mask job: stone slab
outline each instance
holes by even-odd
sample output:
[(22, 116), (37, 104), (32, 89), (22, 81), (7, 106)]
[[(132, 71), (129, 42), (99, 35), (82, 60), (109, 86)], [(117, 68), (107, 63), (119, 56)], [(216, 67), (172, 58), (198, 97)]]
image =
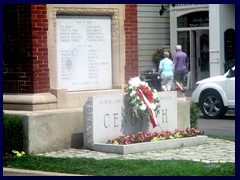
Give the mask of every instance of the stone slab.
[(135, 115), (130, 105), (129, 104), (129, 100), (126, 94), (113, 95), (103, 96), (98, 96), (90, 97), (87, 101), (83, 109), (84, 133), (84, 148), (91, 149), (93, 148), (93, 144), (100, 143), (105, 143), (108, 139), (112, 139), (117, 137), (123, 135), (135, 134), (141, 131), (145, 133), (150, 132), (160, 132), (168, 130), (172, 132), (178, 127), (177, 118), (177, 95), (176, 91), (172, 91), (168, 92), (158, 92), (158, 98), (160, 101), (160, 111), (157, 117), (159, 128), (153, 128), (150, 122), (149, 117), (140, 118)]
[(190, 121), (190, 102), (182, 99), (183, 98), (178, 98), (177, 104), (178, 112), (177, 110), (178, 115), (177, 113), (178, 121), (178, 129), (182, 129), (182, 130), (186, 129), (186, 128), (191, 126)]
[(13, 115), (21, 117), (23, 121), (24, 148), (24, 151), (28, 154), (36, 154), (46, 152), (56, 151), (64, 149), (73, 148), (78, 148), (83, 147), (83, 130), (82, 113), (82, 109), (58, 109), (60, 110), (37, 111), (3, 111), (9, 115)]
[(37, 94), (4, 94), (3, 97), (3, 109), (6, 110), (19, 110), (30, 111), (43, 110), (56, 109), (57, 107), (57, 97), (50, 93), (39, 93)]
[(112, 65), (111, 42), (111, 16), (92, 16), (58, 15), (56, 19), (57, 41), (57, 68), (58, 72), (57, 77), (57, 88), (64, 89), (66, 88), (69, 91), (89, 90), (110, 89), (112, 88)]
[(110, 153), (123, 154), (137, 153), (149, 151), (154, 151), (173, 148), (185, 147), (207, 143), (208, 139), (208, 137), (206, 136), (194, 136), (196, 137), (191, 137), (175, 139), (159, 141), (155, 142), (150, 142), (138, 143), (126, 145), (118, 145), (102, 143), (98, 143), (94, 144), (94, 150), (97, 151)]

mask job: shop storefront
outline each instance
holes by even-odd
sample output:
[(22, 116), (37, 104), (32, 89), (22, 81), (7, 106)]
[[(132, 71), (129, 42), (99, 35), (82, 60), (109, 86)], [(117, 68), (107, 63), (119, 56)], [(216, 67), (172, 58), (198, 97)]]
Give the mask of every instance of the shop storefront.
[(186, 52), (189, 58), (189, 68), (188, 66), (190, 82), (189, 87), (193, 87), (196, 81), (224, 73), (226, 67), (226, 62), (232, 61), (235, 57), (235, 52), (234, 39), (233, 39), (235, 31), (235, 17), (233, 13), (235, 12), (235, 5), (225, 5), (205, 4), (201, 5), (191, 4), (177, 4), (173, 7), (170, 7), (170, 31), (171, 51), (175, 52), (174, 47), (178, 44), (182, 45), (183, 51)]

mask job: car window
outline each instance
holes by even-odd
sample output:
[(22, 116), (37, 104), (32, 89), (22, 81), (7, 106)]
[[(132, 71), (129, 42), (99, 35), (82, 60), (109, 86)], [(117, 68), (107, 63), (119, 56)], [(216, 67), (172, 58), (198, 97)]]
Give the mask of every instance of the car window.
[(229, 69), (228, 73), (228, 77), (235, 77), (235, 68), (233, 69)]

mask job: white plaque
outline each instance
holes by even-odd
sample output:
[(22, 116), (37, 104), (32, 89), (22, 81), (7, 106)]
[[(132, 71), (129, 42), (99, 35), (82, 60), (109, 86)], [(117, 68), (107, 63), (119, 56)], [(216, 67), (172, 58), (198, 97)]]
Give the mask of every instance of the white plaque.
[(56, 24), (57, 24), (57, 88), (67, 89), (68, 91), (87, 90), (108, 89), (112, 88), (112, 74), (111, 51), (111, 27), (110, 16), (57, 16)]

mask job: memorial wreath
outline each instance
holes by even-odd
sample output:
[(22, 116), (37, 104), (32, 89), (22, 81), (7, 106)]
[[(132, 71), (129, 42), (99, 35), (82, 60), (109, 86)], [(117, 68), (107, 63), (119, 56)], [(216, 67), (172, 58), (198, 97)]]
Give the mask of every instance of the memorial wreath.
[(151, 88), (149, 87), (147, 82), (143, 81), (141, 81), (139, 77), (135, 77), (130, 79), (126, 88), (125, 87), (125, 92), (127, 92), (130, 98), (130, 104), (133, 108), (137, 116), (141, 116), (141, 117), (145, 116), (149, 116), (152, 124), (153, 126), (153, 128), (158, 127), (156, 117), (156, 112), (157, 114), (160, 108), (160, 102), (158, 98), (157, 97), (157, 91), (153, 88)]

